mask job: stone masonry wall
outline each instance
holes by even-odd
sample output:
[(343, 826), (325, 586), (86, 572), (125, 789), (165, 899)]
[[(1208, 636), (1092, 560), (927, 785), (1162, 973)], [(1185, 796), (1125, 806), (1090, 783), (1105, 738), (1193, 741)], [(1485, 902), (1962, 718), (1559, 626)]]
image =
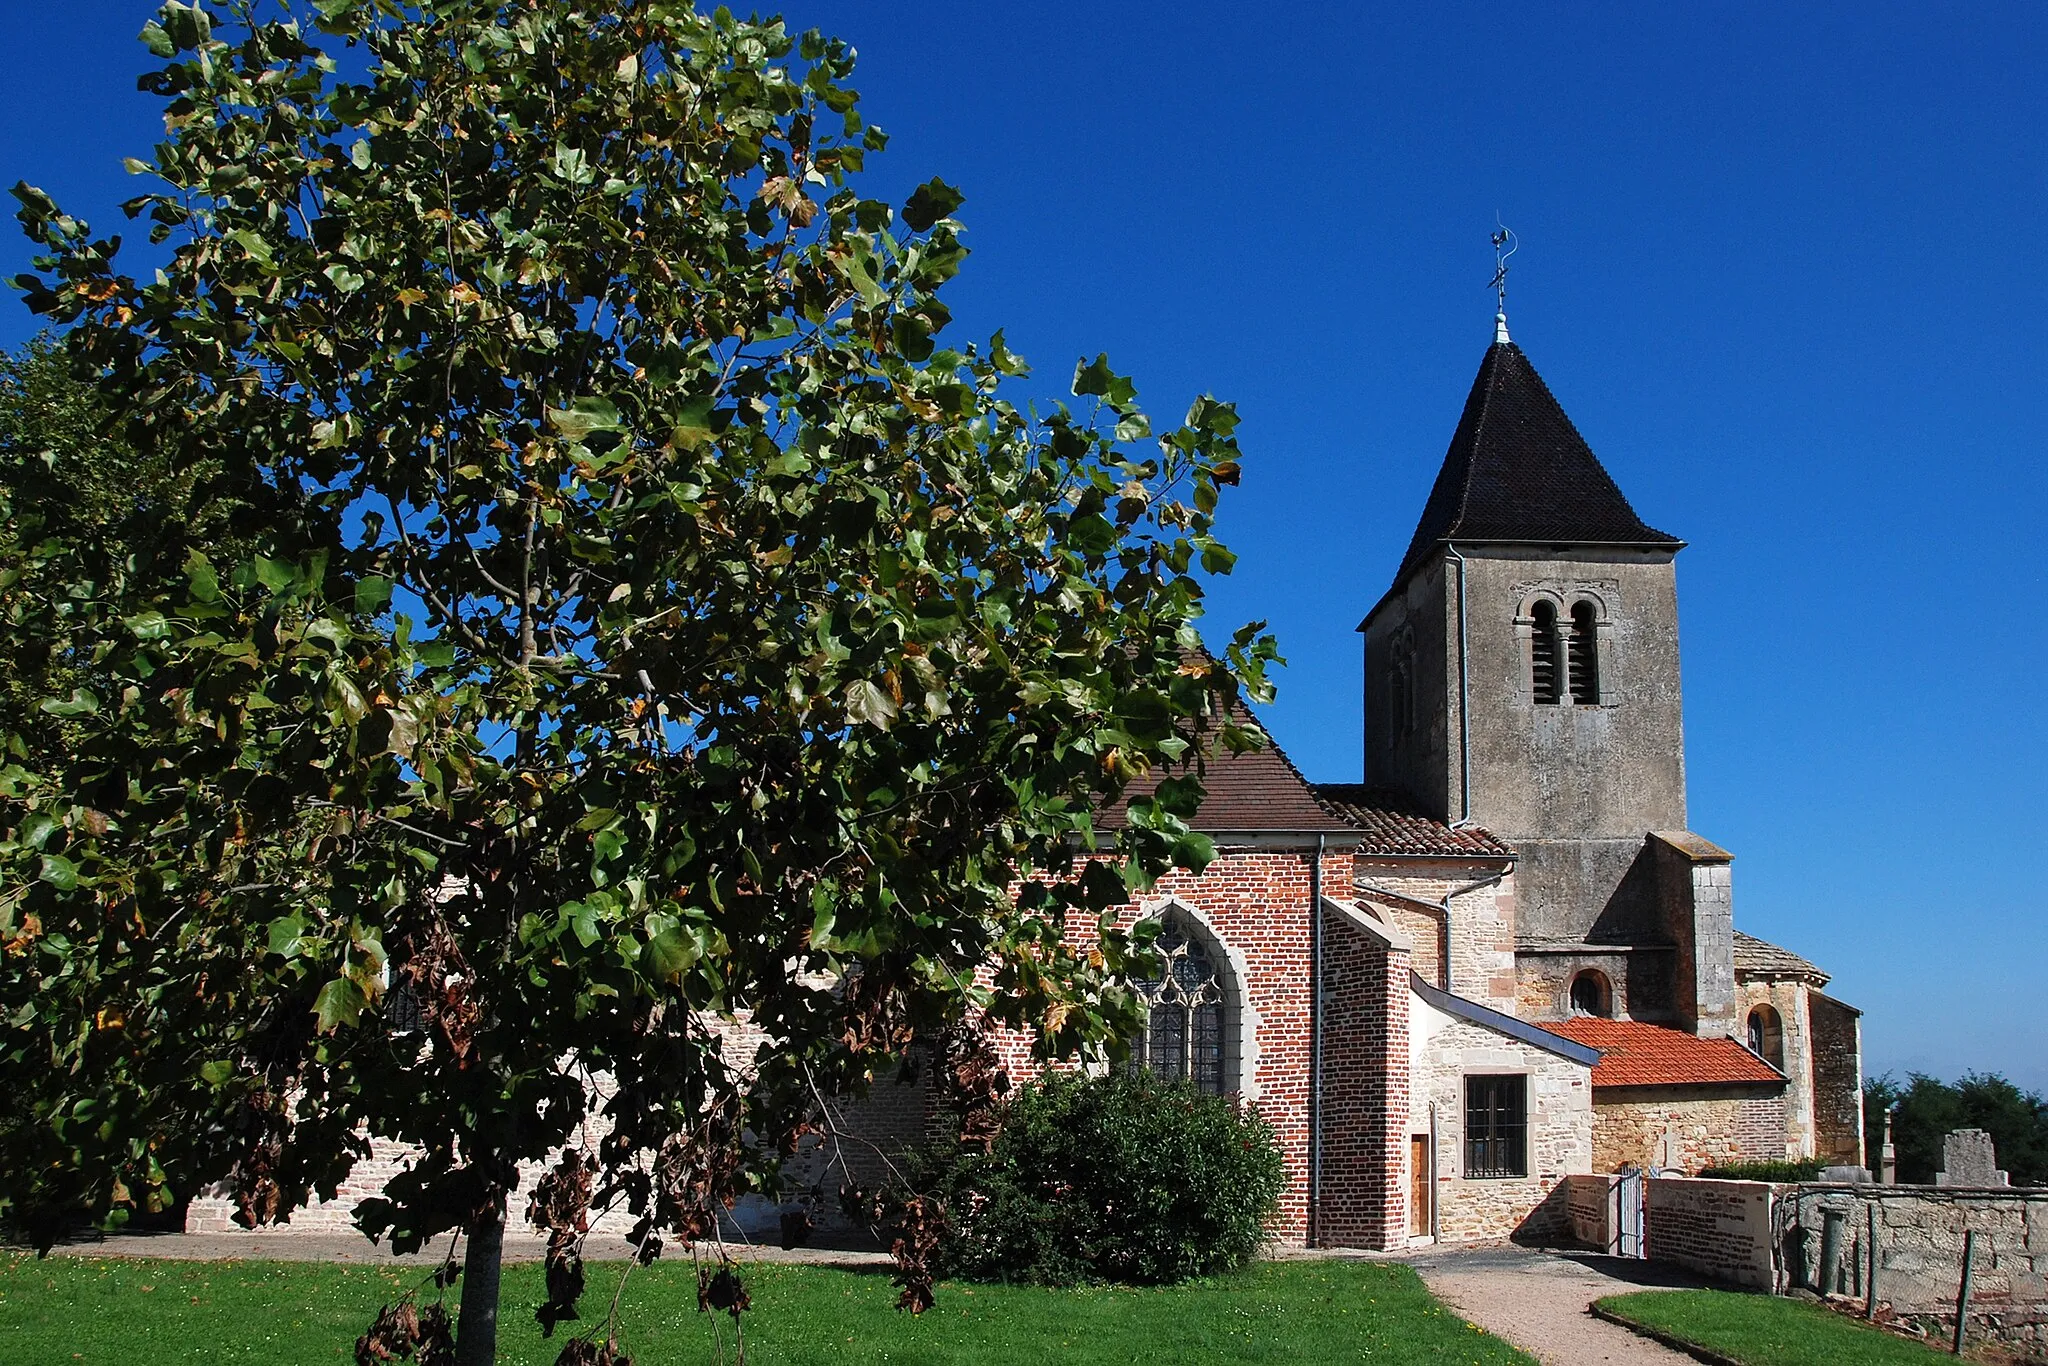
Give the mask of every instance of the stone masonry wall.
[(1735, 1162), (1782, 1160), (1784, 1153), (1784, 1104), (1781, 1087), (1605, 1087), (1594, 1094), (1593, 1171), (1612, 1172), (1625, 1165), (1695, 1173), (1707, 1167)]
[(1759, 1006), (1768, 1006), (1780, 1017), (1782, 1036), (1782, 1060), (1766, 1058), (1786, 1072), (1789, 1080), (1785, 1095), (1786, 1129), (1784, 1139), (1784, 1156), (1795, 1159), (1815, 1156), (1813, 1063), (1811, 1031), (1806, 1008), (1809, 989), (1804, 982), (1788, 977), (1739, 980), (1736, 991), (1735, 1014), (1737, 1038), (1746, 1041), (1749, 1014)]
[(1670, 1262), (1734, 1284), (1770, 1292), (1775, 1284), (1772, 1211), (1774, 1190), (1768, 1183), (1677, 1178), (1650, 1178), (1646, 1184), (1645, 1215), (1646, 1251), (1651, 1260)]
[(1814, 1153), (1840, 1165), (1866, 1165), (1863, 1125), (1860, 1014), (1854, 1009), (1816, 990), (1807, 992), (1808, 1020), (1811, 1033)]
[(1853, 1296), (1869, 1294), (1871, 1209), (1877, 1210), (1877, 1300), (1889, 1313), (1946, 1341), (1952, 1329), (1966, 1231), (1976, 1235), (1972, 1267), (1971, 1333), (2048, 1349), (2048, 1190), (2008, 1189), (1971, 1190), (1925, 1186), (1809, 1185), (1778, 1187), (1774, 1225), (1778, 1255), (1777, 1289), (1819, 1287), (1823, 1222), (1830, 1211), (1843, 1216), (1842, 1260), (1834, 1284)]
[[(1256, 1105), (1275, 1130), (1290, 1178), (1273, 1231), (1282, 1242), (1301, 1242), (1307, 1232), (1311, 977), (1310, 921), (1312, 858), (1310, 851), (1228, 848), (1202, 873), (1170, 872), (1144, 900), (1121, 908), (1126, 926), (1175, 899), (1184, 905), (1221, 950), (1238, 995), (1229, 1021), (1229, 1064), (1243, 1100)], [(928, 1117), (923, 1087), (900, 1087), (883, 1078), (870, 1098), (848, 1107), (849, 1126), (886, 1148), (916, 1141)], [(296, 1214), (290, 1227), (314, 1231), (348, 1229), (355, 1203), (380, 1191), (410, 1156), (400, 1144), (378, 1141), (332, 1200)], [(835, 1202), (838, 1177), (824, 1178), (825, 1154), (804, 1154), (788, 1166), (784, 1206), (803, 1203), (826, 1215)], [(230, 1203), (209, 1195), (193, 1201), (186, 1228), (193, 1231), (232, 1230)], [(1347, 849), (1323, 853), (1323, 889), (1330, 896), (1348, 895), (1353, 875)], [(1029, 1036), (1010, 1035), (997, 1041), (1015, 1080), (1028, 1080), (1038, 1069), (1030, 1058)], [(771, 1201), (750, 1202), (739, 1214), (742, 1227), (772, 1227), (779, 1207)], [(538, 1175), (538, 1168), (524, 1172), (508, 1214), (514, 1228), (523, 1220), (526, 1193)], [(879, 1156), (849, 1143), (842, 1154), (858, 1169), (879, 1165)], [(1075, 926), (1069, 935), (1078, 946), (1093, 929)], [(1397, 979), (1405, 996), (1406, 955)]]
[[(1436, 1171), (1436, 1234), (1441, 1242), (1463, 1242), (1519, 1236), (1525, 1239), (1550, 1240), (1565, 1236), (1562, 1202), (1549, 1199), (1565, 1176), (1589, 1172), (1593, 1158), (1593, 1109), (1589, 1067), (1437, 1010), (1416, 998), (1413, 1048), (1412, 1133), (1432, 1134)], [(1468, 1075), (1521, 1074), (1528, 1078), (1528, 1175), (1518, 1178), (1469, 1178), (1464, 1175), (1464, 1080)]]
[[(1510, 1015), (1517, 1012), (1517, 978), (1514, 880), (1511, 871), (1502, 880), (1477, 887), (1500, 867), (1480, 860), (1377, 860), (1362, 855), (1356, 860), (1355, 894), (1395, 922), (1415, 945), (1414, 970), (1430, 983)], [(1439, 906), (1454, 891), (1447, 917), (1441, 910), (1424, 910), (1398, 898), (1406, 897)]]

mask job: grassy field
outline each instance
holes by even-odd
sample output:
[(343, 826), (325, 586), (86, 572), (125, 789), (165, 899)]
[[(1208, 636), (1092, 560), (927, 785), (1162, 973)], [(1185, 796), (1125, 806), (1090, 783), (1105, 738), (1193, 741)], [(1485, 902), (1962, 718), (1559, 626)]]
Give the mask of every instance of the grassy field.
[[(1297, 1262), (1261, 1264), (1245, 1274), (1170, 1289), (1053, 1291), (1014, 1287), (942, 1285), (936, 1308), (918, 1320), (892, 1309), (896, 1291), (884, 1274), (813, 1266), (757, 1265), (744, 1272), (754, 1307), (745, 1320), (749, 1366), (889, 1363), (893, 1366), (1048, 1366), (1052, 1362), (1131, 1366), (1149, 1362), (1356, 1363), (1533, 1366), (1531, 1358), (1470, 1326), (1436, 1303), (1408, 1267), (1378, 1264)], [(376, 1310), (421, 1278), (416, 1268), (241, 1262), (197, 1263), (54, 1257), (46, 1260), (0, 1254), (0, 1361), (7, 1366), (184, 1366), (188, 1363), (345, 1363)], [(716, 1362), (710, 1319), (696, 1311), (694, 1278), (687, 1264), (660, 1263), (630, 1276), (622, 1303), (627, 1345), (639, 1366)], [(544, 1343), (530, 1314), (539, 1293), (539, 1269), (526, 1265), (506, 1268), (499, 1358), (523, 1366), (550, 1366), (566, 1329)], [(601, 1315), (616, 1282), (616, 1266), (593, 1266), (584, 1310)], [(731, 1322), (721, 1315), (728, 1361)]]
[(1601, 1308), (1751, 1366), (1928, 1366), (1955, 1358), (1809, 1303), (1754, 1294), (1698, 1290), (1648, 1292), (1610, 1297), (1598, 1302)]

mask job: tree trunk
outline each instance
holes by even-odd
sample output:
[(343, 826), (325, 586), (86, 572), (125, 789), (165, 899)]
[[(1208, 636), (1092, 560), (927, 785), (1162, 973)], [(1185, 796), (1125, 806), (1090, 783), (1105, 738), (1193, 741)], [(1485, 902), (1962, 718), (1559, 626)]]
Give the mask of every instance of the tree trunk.
[(468, 1231), (455, 1352), (456, 1366), (493, 1366), (496, 1360), (497, 1319), (500, 1290), (504, 1220), (502, 1205), (477, 1217)]

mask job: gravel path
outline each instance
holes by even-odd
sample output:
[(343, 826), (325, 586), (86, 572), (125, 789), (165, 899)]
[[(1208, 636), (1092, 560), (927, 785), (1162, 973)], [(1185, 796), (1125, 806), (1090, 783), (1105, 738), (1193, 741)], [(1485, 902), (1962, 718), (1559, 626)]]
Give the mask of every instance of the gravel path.
[(1681, 1288), (1704, 1284), (1646, 1262), (1587, 1254), (1562, 1254), (1514, 1248), (1437, 1249), (1401, 1258), (1413, 1265), (1433, 1293), (1470, 1322), (1530, 1353), (1549, 1366), (1698, 1366), (1692, 1358), (1589, 1315), (1588, 1307), (1594, 1299), (1645, 1288)]

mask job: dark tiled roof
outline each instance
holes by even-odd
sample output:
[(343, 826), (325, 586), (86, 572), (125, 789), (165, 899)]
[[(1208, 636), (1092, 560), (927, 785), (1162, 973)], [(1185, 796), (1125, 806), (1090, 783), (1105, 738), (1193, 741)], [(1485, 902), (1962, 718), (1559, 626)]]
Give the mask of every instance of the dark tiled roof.
[(1734, 965), (1738, 976), (1747, 975), (1765, 977), (1802, 977), (1812, 980), (1816, 986), (1825, 984), (1829, 979), (1828, 975), (1811, 962), (1785, 949), (1739, 931), (1734, 931)]
[(1402, 579), (1444, 541), (1681, 547), (1681, 540), (1645, 525), (1516, 344), (1497, 341), (1487, 352), (1397, 578)]
[(1593, 1087), (1784, 1083), (1786, 1077), (1731, 1038), (1701, 1038), (1680, 1029), (1641, 1022), (1587, 1017), (1545, 1024), (1544, 1029), (1601, 1051), (1592, 1073)]
[(1378, 855), (1504, 858), (1514, 856), (1511, 849), (1486, 830), (1473, 825), (1457, 829), (1417, 813), (1395, 792), (1354, 784), (1318, 784), (1313, 791), (1321, 801), (1365, 833), (1358, 852)]
[[(1318, 801), (1309, 784), (1269, 733), (1265, 744), (1257, 750), (1233, 754), (1218, 743), (1211, 751), (1201, 777), (1206, 793), (1191, 825), (1204, 833), (1320, 833), (1355, 836), (1354, 827)], [(1104, 809), (1096, 819), (1096, 828), (1109, 829), (1121, 826), (1128, 800), (1151, 792), (1168, 773), (1155, 772), (1128, 785), (1123, 799)], [(1249, 712), (1238, 706), (1237, 720), (1258, 727)]]

